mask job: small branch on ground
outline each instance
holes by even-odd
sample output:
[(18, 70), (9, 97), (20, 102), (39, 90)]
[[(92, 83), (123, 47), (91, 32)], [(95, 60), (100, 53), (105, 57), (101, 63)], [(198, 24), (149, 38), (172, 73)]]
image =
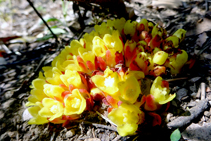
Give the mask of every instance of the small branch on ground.
[(209, 102), (209, 101), (205, 99), (206, 100), (201, 100), (197, 105), (189, 110), (190, 114), (189, 116), (181, 116), (172, 121), (167, 124), (167, 127), (170, 129), (175, 129), (177, 128), (184, 129), (194, 121), (192, 120), (194, 120), (200, 116), (204, 111), (210, 107)]

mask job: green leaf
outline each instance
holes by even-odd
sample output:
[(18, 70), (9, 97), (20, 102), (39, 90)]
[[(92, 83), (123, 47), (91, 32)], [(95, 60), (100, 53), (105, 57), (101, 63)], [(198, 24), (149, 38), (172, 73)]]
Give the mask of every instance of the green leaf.
[(46, 19), (46, 22), (57, 21), (62, 22), (60, 20), (54, 17), (50, 17), (52, 18)]
[(63, 34), (67, 32), (63, 29), (59, 28), (51, 28), (52, 32), (55, 34)]
[(48, 35), (47, 35), (41, 38), (37, 38), (36, 42), (37, 40), (37, 42), (44, 41), (45, 41), (51, 38), (54, 38), (52, 34)]
[(175, 129), (177, 130), (174, 130), (170, 136), (170, 140), (173, 141), (179, 141), (181, 137), (181, 133), (180, 133), (179, 129)]

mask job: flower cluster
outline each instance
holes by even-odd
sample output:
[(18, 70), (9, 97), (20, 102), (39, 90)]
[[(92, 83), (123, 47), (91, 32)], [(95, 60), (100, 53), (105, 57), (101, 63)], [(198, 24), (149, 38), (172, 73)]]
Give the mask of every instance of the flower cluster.
[[(166, 74), (167, 67), (173, 75), (179, 73), (181, 69), (188, 59), (186, 51), (178, 49), (180, 43), (184, 38), (186, 31), (182, 29), (177, 30), (172, 36), (168, 36), (166, 30), (144, 19), (139, 22), (122, 19), (109, 20), (101, 25), (95, 25), (95, 30), (90, 33), (86, 33), (80, 40), (73, 40), (68, 47), (67, 45), (53, 61), (51, 66), (47, 67), (43, 67), (43, 73), (40, 73), (38, 78), (32, 81), (31, 94), (26, 105), (29, 106), (28, 110), (33, 117), (28, 124), (42, 124), (50, 122), (57, 124), (80, 118), (84, 111), (91, 110), (96, 103), (98, 101), (108, 105), (108, 118), (117, 125), (118, 132), (121, 136), (132, 135), (137, 131), (138, 125), (144, 122), (146, 115), (151, 116), (153, 120), (152, 123), (153, 126), (161, 124), (161, 117), (156, 112), (164, 104), (166, 104), (177, 95), (170, 93), (168, 82), (162, 80), (161, 76)], [(143, 95), (141, 88), (142, 82), (147, 74), (156, 77), (148, 95)]]

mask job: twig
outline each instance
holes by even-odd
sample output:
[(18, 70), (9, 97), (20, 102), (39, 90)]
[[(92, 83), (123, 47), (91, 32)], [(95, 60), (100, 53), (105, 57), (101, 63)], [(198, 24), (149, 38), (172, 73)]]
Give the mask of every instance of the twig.
[(191, 124), (194, 119), (198, 118), (201, 114), (202, 113), (207, 109), (210, 107), (209, 102), (209, 101), (205, 99), (206, 100), (202, 100), (197, 103), (197, 105), (189, 110), (190, 114), (189, 116), (181, 116), (172, 121), (167, 124), (167, 127), (170, 129), (175, 129), (177, 128), (184, 129)]
[(92, 132), (93, 138), (96, 138), (95, 131), (94, 133), (94, 128), (92, 128)]
[(202, 82), (201, 85), (201, 100), (204, 100), (206, 96), (206, 91), (205, 90), (206, 86), (204, 82)]
[(96, 127), (103, 128), (114, 131), (118, 132), (117, 131), (117, 129), (116, 128), (105, 125), (101, 124), (93, 123), (88, 121), (80, 120), (74, 120), (73, 122), (77, 123), (81, 123), (89, 125), (92, 125)]
[(117, 135), (116, 138), (115, 137), (113, 141), (117, 141), (122, 137), (119, 135)]
[(203, 45), (202, 49), (198, 52), (197, 56), (198, 56), (204, 52), (204, 51), (210, 47), (211, 42), (211, 38), (207, 39), (206, 41)]
[(199, 100), (201, 93), (201, 88), (199, 88), (197, 93), (196, 98), (198, 98)]
[(183, 77), (181, 78), (169, 79), (165, 80), (169, 82), (176, 81), (186, 79), (188, 79), (188, 77)]
[(106, 117), (102, 115), (102, 114), (97, 111), (96, 112), (97, 114), (102, 117), (105, 121), (109, 122), (109, 123), (114, 125), (116, 126), (118, 126)]
[(30, 0), (27, 0), (30, 5), (34, 10), (39, 17), (40, 17), (43, 22), (47, 27), (51, 33), (54, 37), (57, 43), (58, 43), (58, 41), (57, 37), (53, 32), (46, 22), (42, 17), (41, 15), (36, 9), (33, 4)]
[(105, 125), (93, 123), (92, 125), (99, 128), (99, 127), (102, 128), (108, 129), (114, 131), (118, 132), (117, 131), (117, 129), (116, 128)]

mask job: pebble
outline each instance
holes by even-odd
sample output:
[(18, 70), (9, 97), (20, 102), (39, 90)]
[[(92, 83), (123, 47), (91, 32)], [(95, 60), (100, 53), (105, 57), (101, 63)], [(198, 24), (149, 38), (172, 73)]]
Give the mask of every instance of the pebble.
[(191, 97), (196, 98), (197, 93), (193, 92), (191, 95)]
[(4, 116), (4, 113), (1, 109), (0, 111), (0, 118), (1, 120)]
[(173, 115), (172, 113), (168, 113), (166, 117), (166, 122), (170, 122), (171, 121), (170, 118), (174, 116)]
[(7, 99), (8, 99), (12, 97), (14, 93), (13, 91), (7, 91), (7, 93), (6, 91), (4, 95), (6, 100)]
[(200, 79), (202, 78), (200, 77), (196, 77), (192, 78), (188, 81), (194, 83)]
[(15, 99), (13, 98), (12, 98), (8, 100), (2, 104), (3, 109), (7, 109), (8, 108), (14, 103)]
[(182, 134), (183, 138), (187, 140), (198, 141), (210, 141), (211, 139), (210, 133), (211, 129), (211, 123), (203, 123), (203, 125), (201, 126), (198, 124), (193, 123), (188, 127), (186, 128), (184, 132), (182, 132)]
[(109, 136), (111, 141), (113, 139), (117, 136), (116, 132), (112, 132)]
[(192, 92), (196, 92), (197, 90), (195, 85), (191, 86), (189, 88)]
[(92, 135), (92, 130), (90, 128), (87, 132), (87, 136), (89, 136), (90, 138), (94, 135)]
[(190, 108), (196, 106), (197, 102), (196, 104), (196, 101), (192, 101), (190, 102), (186, 105)]
[(23, 122), (24, 121), (29, 120), (34, 117), (29, 113), (28, 109), (25, 109), (22, 115)]
[(204, 114), (207, 118), (208, 117), (211, 116), (211, 113), (209, 111), (205, 111)]
[(15, 130), (14, 132), (8, 131), (8, 135), (11, 139), (12, 138), (16, 137), (17, 132)]
[(176, 94), (176, 99), (180, 101), (182, 100), (182, 98), (187, 96), (188, 92), (188, 90), (184, 88), (182, 88), (178, 90)]
[(69, 138), (75, 135), (75, 130), (72, 129), (66, 132), (66, 137)]

